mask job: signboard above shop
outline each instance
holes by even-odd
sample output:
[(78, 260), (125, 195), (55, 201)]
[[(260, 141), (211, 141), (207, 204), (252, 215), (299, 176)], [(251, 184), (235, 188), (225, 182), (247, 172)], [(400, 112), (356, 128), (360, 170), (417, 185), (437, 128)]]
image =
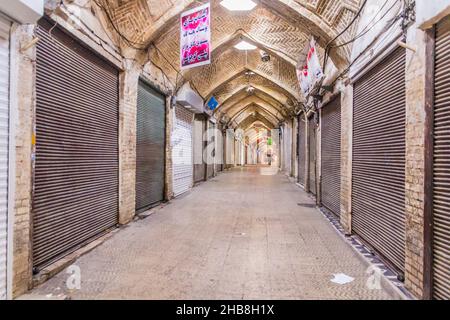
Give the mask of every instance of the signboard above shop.
[(211, 18), (210, 3), (204, 5), (188, 11), (181, 15), (180, 24), (180, 65), (182, 70), (205, 65), (211, 63)]
[(298, 80), (301, 88), (301, 92), (306, 98), (311, 93), (317, 84), (324, 76), (317, 51), (315, 41), (313, 37), (305, 49), (305, 54), (301, 58), (297, 66), (297, 72)]

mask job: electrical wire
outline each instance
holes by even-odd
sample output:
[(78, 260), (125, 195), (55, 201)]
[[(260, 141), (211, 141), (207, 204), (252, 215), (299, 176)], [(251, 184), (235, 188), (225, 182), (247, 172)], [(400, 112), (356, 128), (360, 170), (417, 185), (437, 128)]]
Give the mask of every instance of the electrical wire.
[[(371, 31), (373, 27), (374, 27), (386, 17), (389, 12), (398, 4), (397, 0), (393, 0), (393, 4), (376, 22), (375, 20), (378, 15), (382, 11), (389, 1), (390, 0), (387, 0), (378, 12), (368, 24), (362, 29), (360, 33), (353, 38), (353, 39), (341, 44), (332, 46), (332, 48), (337, 48), (345, 46), (354, 42), (362, 37)], [(369, 27), (373, 22), (373, 24), (369, 29)]]
[(127, 38), (120, 30), (118, 26), (113, 21), (117, 19), (111, 15), (110, 12), (112, 12), (111, 7), (108, 5), (105, 6), (97, 0), (93, 0), (94, 3), (102, 9), (105, 13), (108, 20), (110, 24), (114, 30), (120, 37), (123, 40), (127, 43), (127, 45), (136, 50), (141, 51), (145, 51), (147, 48), (146, 44), (142, 43), (136, 42)]
[(364, 1), (350, 23), (338, 34), (335, 38), (328, 42), (327, 46), (325, 48), (324, 60), (323, 65), (323, 72), (325, 72), (326, 66), (326, 64), (328, 60), (330, 47), (334, 42), (335, 41), (350, 29), (350, 27), (354, 24), (361, 14), (366, 5), (368, 1), (369, 0), (364, 0)]
[[(391, 36), (392, 34), (387, 32), (390, 28), (394, 26), (397, 21), (401, 18), (401, 15), (397, 15), (396, 18), (392, 19), (391, 23), (386, 26), (383, 29), (372, 41), (364, 50), (360, 52), (358, 56), (349, 64), (349, 66), (338, 75), (331, 85), (333, 86), (340, 78), (349, 72), (352, 66), (370, 49), (372, 49), (373, 44), (377, 42), (381, 43), (387, 38)], [(380, 35), (384, 35), (384, 37), (380, 40)]]

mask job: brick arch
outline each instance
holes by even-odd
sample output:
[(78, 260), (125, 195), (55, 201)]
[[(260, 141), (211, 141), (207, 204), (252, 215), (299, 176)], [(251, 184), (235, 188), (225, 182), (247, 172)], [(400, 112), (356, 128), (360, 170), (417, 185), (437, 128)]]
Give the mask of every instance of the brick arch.
[[(246, 88), (249, 84), (259, 90), (271, 95), (272, 96), (283, 105), (290, 106), (294, 105), (297, 100), (297, 97), (293, 95), (282, 87), (280, 84), (270, 80), (263, 75), (250, 69), (245, 69), (227, 78), (223, 79), (223, 82), (216, 87), (211, 89), (205, 97), (209, 98), (214, 95), (220, 103), (224, 103), (236, 94)], [(253, 71), (254, 75), (249, 77), (245, 73)]]
[(272, 123), (267, 119), (261, 115), (259, 114), (255, 114), (257, 115), (251, 115), (236, 125), (234, 128), (240, 128), (245, 130), (254, 123), (258, 121), (262, 122), (265, 125), (271, 129), (278, 127), (278, 124), (274, 124)]
[(289, 110), (282, 104), (274, 98), (265, 92), (257, 89), (251, 94), (248, 94), (246, 90), (243, 89), (219, 106), (215, 113), (216, 117), (220, 117), (239, 108), (243, 105), (247, 105), (252, 102), (257, 103), (264, 106), (269, 106), (277, 111), (280, 117), (286, 118), (289, 114)]
[(233, 114), (230, 114), (230, 120), (227, 122), (230, 123), (236, 122), (236, 120), (247, 112), (258, 112), (260, 113), (266, 118), (273, 123), (276, 124), (280, 123), (283, 119), (273, 113), (273, 110), (268, 110), (267, 107), (266, 107), (254, 102), (253, 102), (243, 106)]

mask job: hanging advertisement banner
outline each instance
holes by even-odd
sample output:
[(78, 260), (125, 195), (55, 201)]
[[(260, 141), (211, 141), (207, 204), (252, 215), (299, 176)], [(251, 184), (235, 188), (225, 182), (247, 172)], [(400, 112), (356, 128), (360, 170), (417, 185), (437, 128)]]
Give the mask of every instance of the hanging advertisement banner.
[(210, 3), (204, 5), (188, 11), (181, 15), (180, 24), (180, 61), (181, 69), (183, 70), (203, 65), (210, 64), (211, 60), (211, 18)]
[(302, 94), (306, 97), (310, 94), (317, 82), (321, 80), (324, 76), (320, 62), (317, 52), (314, 38), (312, 38), (306, 50), (306, 59), (302, 58), (299, 62), (297, 66), (297, 72), (298, 80), (300, 84)]

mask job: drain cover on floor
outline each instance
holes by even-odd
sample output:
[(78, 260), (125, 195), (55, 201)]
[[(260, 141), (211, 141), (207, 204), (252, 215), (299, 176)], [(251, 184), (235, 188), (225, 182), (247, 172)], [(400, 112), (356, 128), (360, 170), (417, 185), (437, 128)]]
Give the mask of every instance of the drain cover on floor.
[(317, 206), (314, 204), (298, 203), (297, 205), (301, 207), (311, 208), (315, 208)]

